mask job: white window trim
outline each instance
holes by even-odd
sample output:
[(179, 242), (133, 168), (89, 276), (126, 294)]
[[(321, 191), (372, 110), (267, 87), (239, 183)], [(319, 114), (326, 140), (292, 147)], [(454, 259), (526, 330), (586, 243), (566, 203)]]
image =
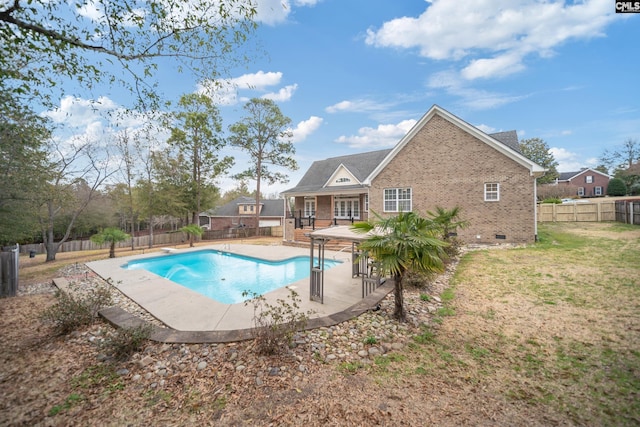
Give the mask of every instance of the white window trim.
[[(315, 218), (316, 208), (316, 199), (306, 198), (304, 201), (304, 217), (307, 218), (310, 216)], [(312, 208), (312, 212), (308, 211), (310, 206)]]
[(594, 195), (599, 196), (603, 195), (603, 187), (601, 186), (596, 186), (594, 189)]
[[(397, 187), (395, 188), (387, 188), (383, 189), (383, 212), (412, 212), (412, 201), (413, 193), (411, 187)], [(395, 199), (391, 200), (386, 198), (386, 194), (387, 190), (395, 190)], [(409, 199), (400, 199), (399, 196), (400, 191), (409, 192)], [(409, 205), (409, 209), (405, 210), (403, 209), (399, 209), (400, 202), (405, 202), (408, 201)], [(387, 201), (394, 201), (395, 209), (386, 210)]]
[[(352, 218), (356, 219), (360, 219), (360, 198), (356, 196), (357, 197), (334, 197), (334, 217), (338, 219), (348, 219)], [(338, 208), (338, 203), (346, 201), (347, 206), (351, 206), (351, 217), (345, 211), (345, 215), (342, 215)], [(353, 204), (357, 204), (357, 209), (353, 209)]]
[[(500, 183), (493, 182), (489, 182), (484, 184), (484, 201), (487, 202), (496, 202), (500, 201)], [(488, 190), (488, 186), (492, 185), (491, 186), (495, 185), (496, 186), (496, 190)], [(494, 194), (495, 194), (495, 198), (490, 198), (487, 196)]]
[(580, 196), (584, 196), (585, 194), (585, 188), (583, 187), (579, 187), (578, 190), (577, 195)]

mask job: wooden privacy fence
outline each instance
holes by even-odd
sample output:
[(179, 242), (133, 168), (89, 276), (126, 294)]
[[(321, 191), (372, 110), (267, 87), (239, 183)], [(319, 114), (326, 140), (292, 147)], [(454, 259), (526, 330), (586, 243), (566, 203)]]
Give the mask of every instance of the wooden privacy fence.
[(635, 224), (640, 225), (640, 200), (621, 200), (615, 202), (616, 208), (616, 221), (631, 224)]
[(615, 221), (615, 201), (610, 202), (590, 203), (573, 203), (561, 204), (543, 203), (538, 205), (538, 222), (588, 222)]
[(16, 248), (9, 251), (4, 251), (0, 252), (0, 297), (10, 297), (16, 295), (18, 286), (18, 280), (19, 258), (18, 249)]
[[(202, 236), (201, 240), (212, 240), (242, 238), (256, 236), (255, 229), (251, 228), (238, 229), (211, 231), (205, 231)], [(66, 252), (107, 249), (109, 246), (109, 242), (102, 245), (95, 244), (89, 240), (74, 240), (63, 243), (58, 252)], [(173, 232), (169, 233), (162, 233), (153, 235), (153, 242), (154, 246), (170, 246), (187, 243), (188, 239), (186, 234), (182, 232)], [(28, 253), (33, 252), (37, 254), (47, 253), (44, 244), (36, 244), (20, 245), (20, 253)], [(282, 226), (278, 227), (260, 227), (260, 236), (267, 236), (282, 237)], [(149, 246), (150, 235), (134, 236), (134, 247), (139, 248), (145, 248)], [(116, 248), (131, 248), (131, 238), (125, 241), (116, 243)]]
[[(94, 243), (89, 240), (74, 240), (63, 243), (57, 253), (91, 250), (97, 250), (109, 248), (109, 242), (101, 245)], [(186, 235), (180, 231), (175, 233), (165, 233), (154, 235), (153, 240), (154, 245), (173, 245), (180, 244), (187, 241)], [(20, 245), (20, 252), (27, 253), (33, 252), (40, 254), (46, 252), (45, 245), (41, 243), (39, 244)], [(135, 248), (144, 247), (148, 247), (150, 236), (141, 236), (133, 237), (134, 241)], [(116, 243), (116, 248), (131, 248), (131, 238), (124, 241)]]
[(640, 224), (640, 200), (628, 201), (612, 201), (558, 204), (546, 203), (538, 204), (537, 215), (538, 222), (591, 222), (614, 221), (636, 224)]

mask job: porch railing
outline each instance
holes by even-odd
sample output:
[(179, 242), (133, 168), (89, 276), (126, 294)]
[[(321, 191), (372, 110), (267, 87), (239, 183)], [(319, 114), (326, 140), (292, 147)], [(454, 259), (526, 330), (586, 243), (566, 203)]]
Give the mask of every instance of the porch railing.
[(326, 217), (318, 217), (315, 213), (304, 215), (301, 209), (297, 212), (293, 212), (289, 213), (289, 217), (294, 219), (294, 228), (299, 229), (310, 228), (315, 231), (316, 225), (328, 223), (335, 226), (341, 224), (348, 223), (353, 224), (357, 219), (350, 214), (348, 218)]

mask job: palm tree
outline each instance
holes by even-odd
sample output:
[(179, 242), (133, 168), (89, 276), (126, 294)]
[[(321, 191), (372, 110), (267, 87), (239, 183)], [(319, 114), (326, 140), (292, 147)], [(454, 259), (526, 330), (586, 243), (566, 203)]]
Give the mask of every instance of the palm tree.
[(384, 218), (372, 211), (375, 217), (366, 222), (355, 223), (352, 227), (354, 231), (364, 233), (370, 232), (371, 236), (361, 243), (360, 248), (380, 265), (383, 274), (390, 274), (394, 281), (395, 306), (394, 317), (401, 321), (406, 321), (403, 296), (403, 279), (407, 271), (428, 272), (434, 272), (443, 271), (444, 265), (443, 260), (446, 256), (443, 248), (448, 244), (437, 238), (440, 228), (434, 221), (421, 217), (413, 212), (401, 213), (394, 217)]
[(110, 227), (106, 228), (99, 233), (91, 236), (90, 240), (95, 243), (100, 245), (110, 241), (110, 247), (109, 258), (115, 258), (115, 244), (118, 242), (124, 241), (130, 238), (130, 235), (124, 232), (118, 228)]
[(203, 230), (199, 225), (195, 224), (190, 224), (180, 228), (180, 231), (186, 233), (189, 239), (190, 247), (194, 247), (194, 237), (196, 236), (200, 237), (203, 233)]
[(442, 240), (449, 241), (452, 236), (452, 233), (457, 233), (458, 229), (466, 228), (468, 225), (468, 221), (459, 219), (461, 211), (460, 207), (455, 207), (449, 210), (439, 206), (436, 206), (435, 212), (428, 211), (427, 214), (432, 218), (430, 219), (440, 226), (442, 234)]

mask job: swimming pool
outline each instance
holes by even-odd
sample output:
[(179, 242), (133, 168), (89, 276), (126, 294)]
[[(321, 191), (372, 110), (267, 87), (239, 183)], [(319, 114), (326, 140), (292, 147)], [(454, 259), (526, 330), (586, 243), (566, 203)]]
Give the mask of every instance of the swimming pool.
[[(242, 296), (245, 291), (252, 292), (261, 295), (310, 276), (310, 260), (308, 256), (299, 256), (279, 261), (272, 261), (215, 250), (203, 250), (180, 254), (176, 254), (130, 261), (122, 267), (128, 270), (142, 269), (163, 277), (224, 304), (234, 304), (250, 299), (252, 295)], [(340, 261), (325, 259), (325, 270), (342, 263)]]

